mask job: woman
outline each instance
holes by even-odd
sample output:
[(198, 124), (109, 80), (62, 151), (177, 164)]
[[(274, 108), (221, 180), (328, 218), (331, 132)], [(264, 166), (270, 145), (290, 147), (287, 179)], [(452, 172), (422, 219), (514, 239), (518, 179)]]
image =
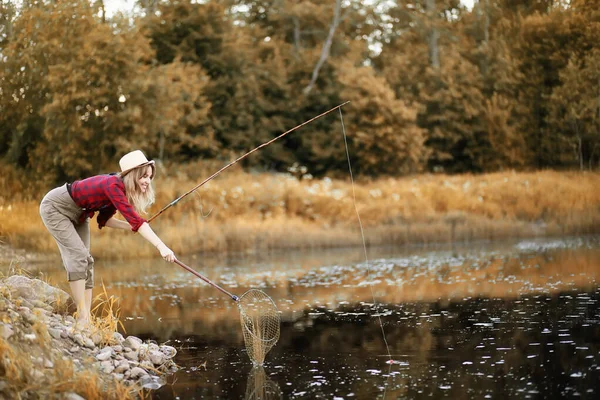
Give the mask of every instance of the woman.
[[(127, 229), (138, 232), (147, 240), (155, 246), (166, 261), (174, 262), (176, 258), (174, 254), (153, 231), (147, 222), (137, 213), (145, 213), (146, 208), (154, 202), (154, 193), (151, 183), (155, 173), (154, 161), (148, 161), (140, 150), (135, 150), (123, 156), (119, 162), (121, 173), (94, 176), (55, 188), (46, 194), (40, 205), (40, 214), (46, 227), (57, 242), (65, 268), (73, 298), (77, 306), (78, 323), (85, 326), (90, 323), (94, 269), (94, 260), (90, 253), (90, 238), (89, 219), (98, 211), (97, 221), (100, 229), (104, 227)], [(117, 209), (126, 221), (113, 218)]]

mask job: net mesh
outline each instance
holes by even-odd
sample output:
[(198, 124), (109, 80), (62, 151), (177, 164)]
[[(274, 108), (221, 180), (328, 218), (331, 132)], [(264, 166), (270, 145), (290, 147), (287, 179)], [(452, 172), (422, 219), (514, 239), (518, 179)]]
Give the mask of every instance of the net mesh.
[(240, 317), (246, 350), (252, 362), (257, 365), (262, 365), (266, 355), (278, 341), (280, 333), (280, 315), (272, 299), (265, 293), (260, 290), (252, 289), (242, 295), (239, 299), (238, 304), (240, 311)]
[(282, 394), (279, 386), (270, 379), (268, 377), (263, 367), (259, 366), (255, 366), (251, 371), (248, 377), (247, 385), (244, 400), (269, 400), (282, 399)]

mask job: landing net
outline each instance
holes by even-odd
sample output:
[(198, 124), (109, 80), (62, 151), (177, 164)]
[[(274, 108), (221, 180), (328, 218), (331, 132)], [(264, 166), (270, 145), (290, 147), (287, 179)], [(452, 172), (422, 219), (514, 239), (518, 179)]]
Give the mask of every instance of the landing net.
[(240, 312), (240, 317), (246, 350), (251, 361), (256, 365), (263, 365), (266, 354), (271, 350), (278, 340), (280, 335), (280, 315), (273, 301), (267, 294), (260, 290), (252, 289), (243, 294), (239, 299), (238, 304)]

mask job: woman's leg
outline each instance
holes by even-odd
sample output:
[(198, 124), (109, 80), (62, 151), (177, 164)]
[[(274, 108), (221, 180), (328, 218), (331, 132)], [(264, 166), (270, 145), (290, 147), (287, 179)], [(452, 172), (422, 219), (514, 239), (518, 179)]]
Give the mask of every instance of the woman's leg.
[(85, 280), (81, 279), (76, 281), (68, 281), (71, 289), (72, 296), (77, 307), (77, 315), (78, 313), (77, 321), (85, 325), (87, 325), (90, 321), (90, 314), (86, 304), (85, 287)]
[(87, 323), (89, 320), (89, 310), (86, 304), (85, 296), (86, 278), (88, 277), (89, 251), (78, 233), (72, 220), (66, 215), (70, 210), (71, 204), (75, 206), (70, 197), (64, 198), (69, 195), (63, 185), (63, 187), (52, 190), (43, 199), (40, 206), (40, 214), (46, 227), (55, 240), (59, 248), (64, 265), (67, 271), (67, 277), (76, 306), (77, 306), (78, 318), (81, 322)]
[(90, 234), (89, 219), (87, 219), (82, 223), (75, 225), (75, 228), (78, 234), (88, 251), (88, 258), (87, 273), (85, 281), (85, 306), (87, 313), (91, 319), (91, 309), (93, 297), (92, 291), (94, 283), (94, 260), (90, 253), (91, 247)]

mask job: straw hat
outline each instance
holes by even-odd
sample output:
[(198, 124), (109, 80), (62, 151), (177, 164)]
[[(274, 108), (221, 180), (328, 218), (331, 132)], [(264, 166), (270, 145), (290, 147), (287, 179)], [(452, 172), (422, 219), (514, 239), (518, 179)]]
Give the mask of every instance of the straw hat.
[(124, 176), (132, 170), (138, 167), (149, 165), (151, 165), (153, 169), (153, 176), (154, 174), (154, 160), (148, 161), (143, 152), (139, 150), (135, 150), (126, 154), (120, 159), (119, 163), (121, 170), (121, 176)]

